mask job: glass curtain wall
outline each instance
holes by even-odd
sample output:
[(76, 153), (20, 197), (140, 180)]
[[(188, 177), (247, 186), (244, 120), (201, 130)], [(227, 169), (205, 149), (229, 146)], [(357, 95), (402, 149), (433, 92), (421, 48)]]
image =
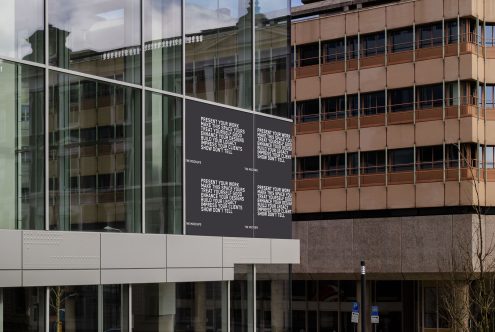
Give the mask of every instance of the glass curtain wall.
[(28, 332), (33, 332), (44, 331), (45, 325), (45, 288), (34, 288), (24, 287), (22, 288), (8, 288), (0, 289), (0, 331), (5, 332), (17, 332), (21, 331)]
[(216, 331), (227, 331), (227, 282), (198, 282), (192, 283), (146, 284), (133, 286), (132, 300), (133, 332), (152, 332), (156, 331), (167, 332), (193, 332)]
[(290, 80), (290, 68), (291, 64), (290, 55), (290, 2), (287, 0), (257, 0), (255, 4), (255, 86), (256, 92), (255, 109), (258, 111), (283, 117), (290, 117), (290, 90), (289, 86)]
[(182, 234), (182, 112), (182, 100), (178, 98), (147, 92), (146, 97), (145, 139), (146, 183), (146, 200), (145, 204), (146, 218), (146, 233)]
[(184, 0), (185, 8), (184, 12), (186, 52), (185, 56), (186, 70), (186, 94), (191, 96), (232, 106), (250, 109), (252, 104), (252, 8), (249, 0), (225, 0), (221, 1), (201, 0)]
[(140, 74), (141, 48), (141, 0), (46, 0), (48, 6), (49, 42), (49, 63), (54, 66), (127, 82), (139, 84), (141, 80)]
[(0, 194), (0, 211), (2, 211), (2, 219), (0, 223), (0, 228), (9, 229), (44, 229), (44, 158), (44, 71), (40, 68), (0, 61), (0, 181), (1, 185)]
[(78, 332), (101, 331), (129, 331), (129, 294), (127, 285), (106, 285), (102, 286), (61, 286), (49, 288), (49, 302), (50, 306), (49, 311), (49, 332)]
[(44, 0), (1, 0), (2, 7), (0, 13), (0, 54), (8, 57), (36, 62), (44, 62)]
[(140, 206), (141, 200), (141, 117), (140, 109), (141, 91), (123, 86), (94, 81), (80, 77), (60, 73), (50, 72), (49, 100), (50, 184), (50, 229), (63, 230), (83, 230), (129, 232), (139, 232), (141, 228)]
[(143, 0), (144, 19), (143, 23), (144, 39), (145, 69), (145, 80), (146, 86), (157, 89), (178, 93), (182, 93), (182, 0)]

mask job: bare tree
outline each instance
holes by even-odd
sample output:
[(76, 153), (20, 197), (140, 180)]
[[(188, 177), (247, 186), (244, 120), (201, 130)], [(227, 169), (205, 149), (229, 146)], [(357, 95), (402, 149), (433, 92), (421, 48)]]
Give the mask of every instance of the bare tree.
[[(474, 218), (470, 224), (469, 233), (461, 232), (454, 237), (451, 253), (447, 264), (448, 270), (441, 271), (446, 279), (440, 288), (442, 311), (443, 318), (449, 322), (452, 332), (465, 332), (469, 331), (484, 332), (493, 331), (493, 321), (495, 310), (495, 263), (494, 259), (495, 245), (493, 241), (493, 234), (489, 234), (486, 230), (486, 221), (481, 200), (480, 185), (477, 165), (473, 165), (471, 158), (466, 157), (465, 153), (458, 147), (460, 159), (467, 169), (473, 184), (474, 194), (472, 206)], [(487, 235), (491, 235), (489, 241)]]

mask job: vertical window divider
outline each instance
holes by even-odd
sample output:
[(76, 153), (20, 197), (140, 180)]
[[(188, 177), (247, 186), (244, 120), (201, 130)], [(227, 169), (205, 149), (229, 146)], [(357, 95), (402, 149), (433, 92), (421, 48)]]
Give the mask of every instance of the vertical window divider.
[(45, 331), (48, 332), (49, 332), (50, 324), (49, 320), (50, 314), (50, 287), (44, 287), (45, 293)]
[[(186, 121), (186, 105), (185, 100), (186, 90), (186, 75), (185, 68), (186, 70), (185, 59), (186, 54), (185, 39), (185, 25), (184, 18), (185, 0), (181, 0), (181, 34), (182, 42), (181, 40), (182, 52), (181, 57), (182, 73), (181, 71), (182, 97), (181, 99), (182, 103), (182, 168), (182, 233), (184, 236), (186, 233), (186, 180), (187, 182), (186, 175), (186, 135), (185, 131)], [(193, 90), (195, 86), (194, 81), (195, 77), (193, 74)], [(194, 63), (193, 61), (193, 72), (194, 70)]]
[(146, 123), (145, 98), (146, 94), (145, 87), (145, 53), (144, 30), (144, 1), (146, 0), (141, 0), (140, 3), (141, 18), (140, 22), (141, 44), (141, 108), (141, 155), (141, 215), (141, 233), (146, 233), (146, 207), (145, 184), (146, 180), (145, 173), (145, 168), (146, 164), (145, 160), (146, 134), (145, 130), (146, 128)]
[[(44, 100), (45, 103), (44, 108), (44, 129), (45, 149), (44, 153), (45, 157), (44, 182), (45, 206), (45, 230), (49, 230), (49, 168), (49, 99), (49, 72), (48, 68), (49, 62), (49, 36), (48, 13), (48, 0), (45, 0), (44, 3), (44, 50), (44, 70), (45, 74), (44, 81)], [(47, 314), (46, 318), (48, 319), (49, 310), (47, 309)]]
[(253, 313), (253, 332), (257, 331), (257, 315), (256, 304), (257, 300), (256, 296), (257, 292), (256, 285), (257, 287), (256, 275), (257, 271), (256, 266), (256, 264), (253, 264), (252, 267), (252, 276), (253, 288), (252, 286), (253, 295), (252, 293), (253, 299), (253, 309), (252, 307)]
[(128, 329), (129, 331), (133, 331), (133, 327), (132, 312), (133, 312), (132, 305), (132, 284), (128, 284)]

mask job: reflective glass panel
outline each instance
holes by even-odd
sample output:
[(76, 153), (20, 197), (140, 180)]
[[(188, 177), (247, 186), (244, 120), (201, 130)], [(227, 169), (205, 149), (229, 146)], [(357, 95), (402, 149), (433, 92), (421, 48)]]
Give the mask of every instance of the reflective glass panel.
[(141, 46), (140, 7), (140, 0), (47, 0), (49, 5), (48, 19), (50, 32), (49, 41), (49, 48), (50, 64), (56, 66), (86, 73), (133, 83), (140, 83), (140, 50)]
[(0, 12), (0, 54), (8, 57), (38, 62), (44, 62), (44, 4), (43, 0), (1, 0), (2, 6)]
[(182, 10), (181, 0), (143, 0), (144, 20), (143, 24), (145, 48), (145, 77), (146, 85), (153, 88), (179, 93), (181, 92), (182, 54), (181, 10)]
[(44, 70), (39, 68), (0, 61), (0, 181), (1, 185), (0, 194), (0, 211), (2, 211), (2, 218), (0, 222), (0, 228), (15, 229), (44, 229), (44, 164), (44, 74)]
[(256, 331), (265, 332), (277, 331), (282, 332), (289, 331), (289, 303), (290, 299), (289, 286), (289, 269), (287, 265), (257, 265), (256, 284)]
[(50, 293), (49, 332), (58, 332), (79, 331), (83, 332), (98, 331), (98, 286), (78, 286), (60, 287), (49, 287)]
[(290, 23), (289, 19), (290, 9), (290, 3), (286, 0), (261, 0), (256, 1), (255, 12), (256, 30), (255, 43), (256, 65), (256, 110), (265, 113), (286, 117), (290, 117), (290, 90), (289, 86), (290, 78), (290, 67), (291, 63), (290, 58)]
[(44, 288), (32, 288), (24, 287), (22, 288), (8, 288), (0, 289), (0, 317), (0, 331), (5, 332), (17, 332), (21, 331), (28, 332), (33, 332), (44, 331), (45, 325), (45, 292)]
[(254, 310), (253, 312), (254, 304), (254, 279), (253, 266), (249, 265), (236, 265), (234, 269), (234, 276), (235, 280), (230, 282), (230, 331), (235, 332), (254, 332)]
[(227, 331), (227, 284), (223, 282), (198, 282), (194, 283), (172, 283), (132, 285), (132, 302), (133, 332), (173, 331), (182, 332)]
[(186, 93), (191, 96), (232, 106), (251, 108), (252, 100), (252, 22), (250, 0), (222, 0), (218, 1), (204, 0), (185, 0), (185, 9), (184, 13), (186, 40)]
[(74, 230), (128, 232), (139, 232), (141, 228), (140, 208), (141, 200), (141, 122), (140, 109), (141, 99), (140, 90), (91, 80), (75, 76), (51, 72), (50, 77), (49, 137), (50, 143), (50, 228), (60, 230)]
[(146, 233), (159, 233), (182, 234), (182, 100), (177, 98), (152, 93), (148, 92), (146, 96), (146, 148), (145, 152), (146, 166), (146, 200), (145, 204), (146, 212)]
[(100, 287), (103, 297), (103, 321), (102, 323), (104, 332), (112, 332), (129, 331), (129, 309), (128, 302), (129, 294), (127, 285), (105, 285)]

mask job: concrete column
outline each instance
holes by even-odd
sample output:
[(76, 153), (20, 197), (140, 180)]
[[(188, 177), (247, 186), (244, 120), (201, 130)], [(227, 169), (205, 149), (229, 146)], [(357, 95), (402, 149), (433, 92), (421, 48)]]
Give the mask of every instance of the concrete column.
[(202, 332), (206, 331), (206, 287), (204, 282), (196, 282), (195, 285), (194, 309), (194, 332)]
[(280, 332), (285, 331), (284, 317), (286, 310), (286, 304), (284, 300), (284, 280), (271, 280), (271, 320), (272, 332)]
[(159, 285), (158, 324), (158, 332), (172, 332), (174, 331), (176, 308), (176, 283), (160, 283)]

